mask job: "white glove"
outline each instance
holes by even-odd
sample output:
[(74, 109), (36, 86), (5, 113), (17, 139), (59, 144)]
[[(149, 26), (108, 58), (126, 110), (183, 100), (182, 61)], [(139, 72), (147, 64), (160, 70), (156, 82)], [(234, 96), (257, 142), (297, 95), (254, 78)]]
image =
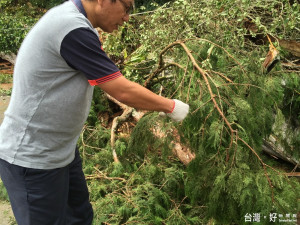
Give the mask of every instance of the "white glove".
[(160, 113), (161, 117), (162, 115), (166, 115), (172, 119), (178, 122), (183, 120), (187, 115), (189, 111), (189, 105), (182, 102), (182, 101), (175, 99), (173, 99), (174, 103), (174, 108), (172, 112), (170, 113)]

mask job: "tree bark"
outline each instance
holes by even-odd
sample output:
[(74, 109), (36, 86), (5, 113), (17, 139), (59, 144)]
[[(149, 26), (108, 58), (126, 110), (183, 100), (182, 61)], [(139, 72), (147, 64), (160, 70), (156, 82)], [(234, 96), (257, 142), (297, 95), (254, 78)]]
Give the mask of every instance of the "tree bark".
[(276, 143), (276, 139), (275, 137), (271, 135), (268, 140), (264, 140), (262, 147), (263, 151), (272, 156), (274, 156), (290, 163), (294, 165), (299, 168), (300, 168), (300, 162), (289, 155), (284, 151), (284, 149), (277, 144)]
[(299, 42), (292, 40), (279, 40), (279, 44), (280, 46), (288, 51), (295, 56), (300, 57), (300, 42)]

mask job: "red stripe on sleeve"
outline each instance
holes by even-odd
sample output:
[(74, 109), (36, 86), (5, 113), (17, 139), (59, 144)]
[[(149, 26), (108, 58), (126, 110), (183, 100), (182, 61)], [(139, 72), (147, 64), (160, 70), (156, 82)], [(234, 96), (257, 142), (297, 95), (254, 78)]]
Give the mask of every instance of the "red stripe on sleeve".
[(88, 80), (88, 82), (89, 82), (91, 86), (93, 86), (107, 82), (117, 78), (123, 75), (122, 74), (120, 71), (117, 72), (110, 75), (108, 75), (104, 77), (94, 80)]

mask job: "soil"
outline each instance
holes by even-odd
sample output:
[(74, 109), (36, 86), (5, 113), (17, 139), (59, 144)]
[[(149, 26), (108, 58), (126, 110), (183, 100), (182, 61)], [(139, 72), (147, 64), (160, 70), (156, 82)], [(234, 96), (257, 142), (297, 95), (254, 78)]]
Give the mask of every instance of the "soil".
[(0, 221), (0, 225), (10, 225), (15, 224), (14, 219), (14, 218), (9, 202), (4, 201), (0, 201), (0, 216), (1, 220)]

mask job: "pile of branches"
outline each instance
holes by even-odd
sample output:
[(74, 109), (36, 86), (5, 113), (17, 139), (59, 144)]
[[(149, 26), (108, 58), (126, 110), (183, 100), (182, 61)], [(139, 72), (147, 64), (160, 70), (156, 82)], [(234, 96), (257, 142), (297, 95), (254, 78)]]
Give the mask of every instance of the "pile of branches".
[[(110, 98), (101, 102), (114, 102), (120, 112), (113, 111), (111, 121), (105, 129), (97, 124), (89, 131), (84, 132), (82, 149), (86, 158), (86, 171), (92, 192), (92, 197), (96, 211), (96, 219), (107, 224), (125, 224), (133, 223), (144, 224), (202, 224), (210, 222), (224, 224), (245, 224), (245, 215), (257, 213), (268, 218), (261, 222), (267, 224), (270, 213), (295, 215), (298, 211), (297, 200), (300, 186), (298, 180), (290, 175), (298, 173), (297, 164), (287, 164), (265, 155), (263, 151), (264, 143), (274, 131), (274, 124), (280, 125), (286, 122), (285, 115), (294, 115), (290, 118), (297, 118), (298, 114), (294, 113), (298, 106), (295, 100), (299, 94), (299, 70), (295, 67), (286, 68), (283, 62), (295, 62), (292, 56), (280, 47), (276, 38), (285, 39), (294, 38), (294, 31), (286, 28), (284, 33), (275, 33), (273, 29), (268, 29), (271, 22), (261, 15), (261, 20), (255, 20), (255, 12), (261, 12), (263, 6), (244, 3), (238, 6), (232, 2), (175, 1), (173, 5), (167, 5), (158, 9), (147, 18), (142, 16), (132, 16), (132, 21), (115, 36), (103, 37), (105, 48), (120, 67), (124, 75), (157, 93), (170, 98), (177, 98), (189, 104), (191, 111), (188, 117), (181, 123), (175, 123), (152, 112), (138, 112)], [(268, 72), (264, 67), (269, 50), (270, 42), (279, 53), (280, 61)], [(250, 17), (261, 31), (257, 29), (257, 35), (261, 34), (268, 40), (259, 45), (248, 36), (256, 35), (245, 26)], [(291, 138), (285, 153), (295, 160), (299, 159), (297, 147), (300, 140)], [(284, 2), (284, 8), (278, 8), (274, 2), (275, 9), (280, 11), (283, 19), (287, 15), (288, 2)], [(88, 149), (85, 137), (97, 143), (95, 151)], [(104, 134), (110, 145), (95, 140)], [(93, 167), (89, 164), (90, 160), (94, 161)]]
[[(299, 6), (288, 1), (220, 1), (176, 0), (171, 4), (167, 4), (148, 14), (133, 15), (130, 22), (116, 34), (108, 37), (103, 33), (104, 47), (110, 56), (118, 64), (124, 75), (157, 93), (170, 98), (176, 98), (188, 103), (191, 110), (189, 115), (182, 123), (175, 123), (169, 119), (152, 112), (141, 112), (124, 105), (96, 89), (90, 115), (81, 135), (79, 143), (83, 161), (83, 166), (88, 182), (95, 211), (95, 224), (246, 224), (245, 215), (261, 214), (261, 224), (269, 224), (268, 216), (272, 213), (296, 215), (299, 210), (298, 202), (300, 190), (299, 180), (290, 174), (299, 172), (299, 125), (300, 111), (299, 98), (300, 88), (298, 62), (295, 53), (284, 49), (283, 40), (297, 40), (299, 20)], [(263, 153), (264, 146), (271, 136), (281, 141), (286, 157), (293, 160), (294, 165), (275, 160)], [(266, 71), (267, 58), (271, 43), (275, 49), (281, 60), (270, 70)]]
[[(104, 215), (99, 210), (99, 217), (108, 221), (132, 221), (156, 221), (151, 216), (156, 216), (150, 213), (149, 218), (140, 217), (144, 212), (138, 202), (134, 203), (131, 198), (137, 199), (135, 188), (144, 188), (141, 184), (137, 186), (128, 186), (132, 177), (139, 173), (140, 169), (149, 166), (153, 163), (152, 157), (170, 163), (169, 169), (176, 167), (182, 162), (181, 172), (184, 173), (181, 190), (185, 192), (179, 199), (167, 200), (174, 203), (167, 206), (156, 205), (169, 209), (158, 221), (167, 224), (170, 218), (170, 211), (181, 208), (181, 204), (193, 207), (200, 207), (197, 215), (206, 214), (198, 219), (189, 216), (190, 211), (182, 217), (185, 224), (199, 223), (203, 218), (210, 218), (227, 223), (234, 221), (242, 221), (247, 212), (254, 212), (258, 211), (265, 215), (276, 210), (281, 213), (289, 211), (296, 214), (297, 208), (295, 201), (299, 187), (299, 183), (288, 176), (297, 169), (297, 165), (288, 171), (276, 166), (269, 165), (266, 161), (270, 160), (263, 155), (262, 149), (263, 141), (271, 134), (274, 121), (274, 112), (280, 112), (278, 104), (283, 98), (282, 78), (276, 75), (281, 68), (279, 65), (274, 73), (266, 74), (261, 63), (252, 62), (245, 66), (225, 48), (207, 39), (194, 38), (174, 42), (165, 47), (160, 53), (158, 62), (155, 69), (147, 76), (143, 86), (150, 88), (170, 97), (176, 96), (190, 104), (192, 109), (190, 115), (181, 124), (175, 124), (167, 119), (160, 117), (157, 113), (139, 112), (132, 108), (128, 107), (108, 96), (109, 101), (113, 102), (120, 107), (122, 114), (113, 118), (110, 131), (110, 147), (114, 160), (114, 166), (120, 169), (117, 173), (119, 177), (104, 176), (101, 167), (95, 167), (95, 173), (90, 174), (87, 179), (114, 180), (120, 185), (122, 206), (129, 210), (124, 214)], [(124, 139), (124, 129), (117, 129), (129, 121), (133, 124)], [(104, 197), (108, 201), (114, 201), (119, 192), (113, 192)], [(152, 189), (158, 185), (160, 192), (165, 185), (160, 182), (155, 183), (151, 182)], [(132, 168), (127, 164), (135, 164), (139, 166), (136, 171)], [(124, 174), (130, 170), (135, 172), (128, 177)], [(140, 209), (136, 214), (130, 208)], [(170, 182), (166, 176), (163, 182)], [(146, 209), (151, 211), (153, 205)], [(223, 65), (231, 65), (225, 69)], [(173, 193), (169, 191), (168, 198)], [(217, 212), (223, 211), (222, 216)], [(250, 72), (249, 67), (255, 70)], [(155, 200), (162, 198), (157, 196)], [(151, 194), (147, 193), (148, 199)], [(163, 195), (167, 193), (158, 192)]]

